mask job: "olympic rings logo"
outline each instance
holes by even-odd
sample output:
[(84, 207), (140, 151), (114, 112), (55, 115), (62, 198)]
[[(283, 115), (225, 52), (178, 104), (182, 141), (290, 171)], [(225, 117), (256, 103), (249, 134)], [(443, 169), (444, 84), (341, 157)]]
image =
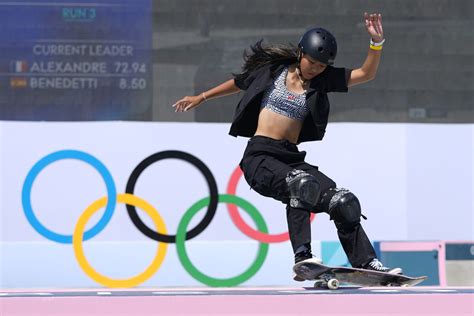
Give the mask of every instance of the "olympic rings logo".
[[(270, 243), (283, 242), (289, 239), (289, 233), (270, 234), (264, 219), (257, 209), (249, 202), (235, 195), (238, 183), (243, 173), (238, 166), (233, 172), (228, 183), (226, 194), (218, 194), (217, 184), (212, 173), (204, 163), (196, 157), (188, 153), (180, 151), (164, 151), (156, 153), (148, 157), (138, 164), (132, 172), (126, 184), (125, 194), (118, 194), (112, 176), (103, 163), (93, 156), (85, 152), (76, 150), (62, 150), (51, 153), (39, 160), (28, 173), (23, 184), (22, 195), (22, 202), (24, 213), (29, 223), (39, 234), (52, 241), (65, 244), (72, 244), (77, 261), (81, 268), (92, 280), (107, 287), (118, 288), (134, 287), (146, 281), (157, 272), (165, 258), (169, 243), (175, 243), (178, 257), (186, 271), (194, 278), (200, 282), (209, 286), (220, 287), (229, 287), (238, 285), (248, 280), (258, 272), (266, 258)], [(107, 196), (99, 199), (90, 204), (79, 218), (72, 235), (62, 235), (47, 228), (39, 221), (34, 212), (31, 203), (31, 193), (34, 181), (44, 168), (55, 162), (64, 159), (75, 159), (88, 164), (98, 171), (105, 183), (107, 191)], [(112, 279), (97, 272), (88, 262), (83, 251), (83, 242), (92, 238), (101, 232), (112, 218), (117, 203), (125, 204), (129, 216), (136, 227), (146, 236), (158, 242), (158, 245), (154, 259), (144, 272), (127, 279)], [(203, 198), (192, 205), (184, 214), (178, 225), (176, 235), (168, 235), (166, 226), (159, 212), (149, 203), (133, 194), (136, 183), (145, 169), (154, 163), (165, 159), (177, 159), (186, 161), (196, 167), (205, 178), (209, 189), (209, 197)], [(260, 242), (257, 257), (249, 268), (238, 276), (224, 279), (214, 278), (199, 271), (192, 263), (186, 251), (185, 241), (195, 237), (205, 230), (212, 220), (216, 212), (218, 203), (226, 203), (230, 217), (239, 230), (247, 236)], [(92, 216), (105, 206), (105, 212), (95, 226), (85, 232), (85, 227)], [(137, 207), (146, 213), (153, 221), (155, 230), (148, 227), (139, 217), (136, 210)], [(201, 222), (188, 231), (188, 227), (193, 217), (206, 207), (206, 213)], [(256, 224), (257, 229), (253, 229), (242, 219), (236, 206), (245, 211)], [(315, 216), (311, 214), (311, 221)]]

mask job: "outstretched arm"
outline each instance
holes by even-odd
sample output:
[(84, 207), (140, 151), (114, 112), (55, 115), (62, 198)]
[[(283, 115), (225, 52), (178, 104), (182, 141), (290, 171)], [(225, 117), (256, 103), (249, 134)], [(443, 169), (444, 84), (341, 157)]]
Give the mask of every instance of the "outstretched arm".
[(352, 71), (348, 82), (349, 87), (369, 81), (375, 78), (380, 61), (384, 37), (382, 25), (382, 14), (368, 14), (366, 11), (364, 14), (366, 28), (374, 44), (373, 46), (371, 43), (368, 53), (367, 57), (363, 65), (359, 68)]
[(187, 96), (176, 102), (173, 106), (175, 108), (175, 112), (182, 112), (187, 111), (193, 108), (210, 99), (224, 96), (233, 94), (239, 92), (240, 90), (235, 84), (234, 79), (231, 79), (215, 87), (196, 96)]

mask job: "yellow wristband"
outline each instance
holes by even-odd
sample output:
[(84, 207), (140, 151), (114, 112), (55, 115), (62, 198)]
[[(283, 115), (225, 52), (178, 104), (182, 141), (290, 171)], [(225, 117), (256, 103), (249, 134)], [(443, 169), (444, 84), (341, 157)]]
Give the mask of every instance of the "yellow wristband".
[(370, 45), (370, 49), (378, 51), (382, 50), (383, 46), (378, 46)]

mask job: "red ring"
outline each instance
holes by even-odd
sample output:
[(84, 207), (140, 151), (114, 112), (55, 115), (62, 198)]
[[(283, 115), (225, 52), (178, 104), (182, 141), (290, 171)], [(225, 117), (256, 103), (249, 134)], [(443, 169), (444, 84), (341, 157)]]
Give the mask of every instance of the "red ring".
[[(272, 234), (264, 233), (254, 229), (247, 224), (240, 215), (236, 206), (232, 204), (227, 204), (228, 211), (231, 218), (234, 223), (240, 231), (249, 237), (258, 241), (265, 243), (273, 243), (284, 242), (289, 240), (289, 233)], [(242, 172), (239, 166), (236, 167), (230, 178), (227, 188), (227, 194), (235, 195), (237, 185), (243, 173)], [(310, 220), (312, 222), (317, 214), (311, 213)]]

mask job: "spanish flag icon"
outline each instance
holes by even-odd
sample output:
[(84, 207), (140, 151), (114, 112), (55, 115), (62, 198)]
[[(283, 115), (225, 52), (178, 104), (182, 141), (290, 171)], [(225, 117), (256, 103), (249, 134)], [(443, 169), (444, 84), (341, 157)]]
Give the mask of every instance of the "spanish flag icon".
[(26, 88), (28, 85), (27, 79), (25, 78), (17, 77), (13, 77), (11, 78), (10, 79), (10, 84), (11, 88)]

